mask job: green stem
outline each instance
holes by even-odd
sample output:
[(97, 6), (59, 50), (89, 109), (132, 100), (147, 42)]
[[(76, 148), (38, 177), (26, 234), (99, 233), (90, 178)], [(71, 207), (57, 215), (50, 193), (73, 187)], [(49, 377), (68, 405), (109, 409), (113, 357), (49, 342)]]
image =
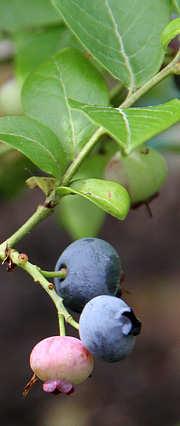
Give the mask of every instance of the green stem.
[(33, 277), (34, 281), (42, 286), (48, 294), (54, 303), (56, 307), (58, 314), (59, 324), (60, 334), (65, 335), (65, 333), (64, 320), (73, 326), (74, 328), (79, 329), (79, 325), (72, 317), (66, 309), (63, 304), (63, 300), (56, 292), (53, 285), (41, 274), (41, 271), (39, 267), (30, 263), (29, 261), (23, 264), (20, 263), (18, 259), (19, 253), (15, 250), (13, 249), (9, 251), (9, 257), (12, 261), (14, 265), (15, 264), (19, 266), (23, 269), (29, 274)]
[(106, 132), (103, 128), (104, 127), (100, 127), (94, 134), (86, 144), (67, 170), (63, 177), (61, 185), (63, 186), (67, 186), (75, 174), (76, 173), (86, 157), (87, 157), (99, 140)]
[(60, 336), (66, 336), (65, 326), (64, 319), (64, 315), (58, 312), (59, 328), (60, 332)]
[(54, 212), (51, 208), (47, 207), (44, 205), (39, 205), (35, 213), (31, 216), (27, 222), (20, 227), (18, 231), (17, 231), (10, 237), (0, 245), (0, 258), (4, 260), (6, 247), (10, 248), (14, 246), (16, 244), (26, 235), (38, 224), (44, 219), (49, 216)]
[(45, 271), (39, 268), (39, 270), (44, 277), (49, 278), (59, 277), (60, 278), (65, 279), (67, 275), (67, 269), (65, 268), (63, 268), (59, 271)]

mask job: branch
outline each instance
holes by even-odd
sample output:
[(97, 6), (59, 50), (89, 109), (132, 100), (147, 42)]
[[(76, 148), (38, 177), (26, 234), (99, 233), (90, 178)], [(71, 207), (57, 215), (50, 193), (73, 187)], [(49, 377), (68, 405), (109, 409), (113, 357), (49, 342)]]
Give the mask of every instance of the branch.
[(66, 309), (63, 304), (63, 300), (56, 292), (52, 283), (51, 283), (42, 275), (41, 270), (38, 266), (33, 264), (28, 261), (27, 255), (23, 254), (19, 254), (17, 250), (11, 249), (6, 249), (6, 258), (4, 262), (9, 264), (9, 270), (16, 265), (20, 267), (30, 274), (36, 283), (40, 284), (45, 290), (48, 294), (54, 303), (56, 307), (58, 313), (59, 325), (60, 333), (64, 334), (64, 330), (63, 323), (64, 320), (73, 326), (74, 328), (79, 329), (79, 325), (73, 318)]
[(6, 248), (11, 248), (16, 244), (26, 235), (44, 219), (49, 216), (53, 213), (53, 209), (49, 208), (42, 204), (43, 205), (39, 205), (36, 211), (29, 219), (25, 224), (23, 224), (21, 228), (17, 231), (10, 237), (0, 245), (0, 259), (4, 260)]

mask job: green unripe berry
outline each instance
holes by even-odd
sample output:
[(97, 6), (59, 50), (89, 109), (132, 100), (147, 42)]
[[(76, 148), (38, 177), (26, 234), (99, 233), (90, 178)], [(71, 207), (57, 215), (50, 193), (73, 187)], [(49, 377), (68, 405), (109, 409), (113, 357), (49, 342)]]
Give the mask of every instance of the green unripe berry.
[(126, 188), (129, 193), (132, 206), (148, 202), (150, 200), (155, 196), (166, 181), (168, 172), (167, 165), (163, 157), (157, 150), (142, 146), (128, 154), (130, 155), (124, 156), (121, 152), (117, 152), (111, 159), (107, 166), (105, 173), (105, 179), (119, 183)]

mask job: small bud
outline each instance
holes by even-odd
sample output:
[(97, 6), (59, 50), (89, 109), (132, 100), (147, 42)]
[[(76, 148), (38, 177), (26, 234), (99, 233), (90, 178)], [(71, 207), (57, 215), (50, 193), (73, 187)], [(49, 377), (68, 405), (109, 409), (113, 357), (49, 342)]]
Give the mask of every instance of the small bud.
[(53, 284), (49, 284), (49, 286), (48, 286), (50, 290), (53, 290), (54, 289), (54, 285)]
[(20, 265), (21, 263), (21, 265), (26, 263), (28, 260), (28, 256), (24, 253), (20, 253), (18, 257), (18, 261)]

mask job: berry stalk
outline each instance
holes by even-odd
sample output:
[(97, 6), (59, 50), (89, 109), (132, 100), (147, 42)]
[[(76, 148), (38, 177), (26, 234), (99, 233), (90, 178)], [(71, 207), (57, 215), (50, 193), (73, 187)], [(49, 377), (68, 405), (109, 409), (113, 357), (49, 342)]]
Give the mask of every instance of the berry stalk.
[(66, 309), (63, 304), (63, 300), (56, 292), (52, 283), (51, 283), (42, 275), (41, 270), (38, 266), (31, 263), (27, 260), (25, 263), (19, 262), (20, 255), (17, 250), (11, 249), (6, 249), (6, 257), (3, 263), (8, 263), (8, 270), (13, 269), (15, 265), (16, 265), (22, 268), (31, 275), (35, 282), (39, 284), (43, 287), (50, 297), (54, 303), (56, 307), (58, 314), (59, 326), (60, 334), (65, 335), (64, 320), (78, 330), (79, 329), (79, 325), (72, 317)]

